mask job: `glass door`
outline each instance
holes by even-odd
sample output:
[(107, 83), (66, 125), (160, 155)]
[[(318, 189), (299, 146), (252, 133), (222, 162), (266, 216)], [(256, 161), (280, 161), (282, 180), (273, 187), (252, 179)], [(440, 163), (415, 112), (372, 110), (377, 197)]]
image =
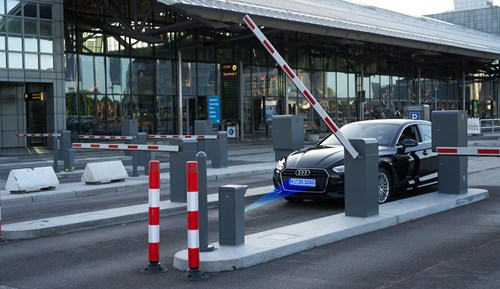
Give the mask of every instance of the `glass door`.
[[(26, 101), (27, 121), (27, 133), (46, 133), (46, 108), (45, 101)], [(28, 137), (27, 142), (28, 146), (45, 146), (45, 138), (41, 137)]]
[(182, 117), (183, 125), (183, 134), (186, 135), (194, 134), (194, 125), (195, 119), (196, 121), (198, 117), (197, 112), (197, 101), (196, 97), (187, 97), (183, 99), (183, 119)]

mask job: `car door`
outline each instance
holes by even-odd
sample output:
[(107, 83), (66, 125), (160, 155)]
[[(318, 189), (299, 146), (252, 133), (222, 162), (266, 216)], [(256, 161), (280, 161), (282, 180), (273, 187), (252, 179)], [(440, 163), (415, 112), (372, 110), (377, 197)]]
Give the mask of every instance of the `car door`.
[(404, 188), (414, 183), (415, 176), (418, 171), (419, 164), (419, 160), (417, 150), (413, 147), (402, 148), (401, 142), (406, 139), (412, 139), (416, 140), (418, 133), (418, 128), (414, 125), (408, 125), (402, 129), (398, 136), (396, 146), (397, 150), (395, 154), (392, 162), (395, 172), (397, 176), (398, 186)]
[(432, 180), (437, 177), (438, 164), (438, 160), (437, 153), (433, 152), (431, 148), (432, 146), (432, 130), (430, 124), (418, 124), (419, 134), (420, 139), (419, 144), (420, 149), (419, 152), (419, 160), (420, 162), (418, 170), (418, 182), (426, 182)]

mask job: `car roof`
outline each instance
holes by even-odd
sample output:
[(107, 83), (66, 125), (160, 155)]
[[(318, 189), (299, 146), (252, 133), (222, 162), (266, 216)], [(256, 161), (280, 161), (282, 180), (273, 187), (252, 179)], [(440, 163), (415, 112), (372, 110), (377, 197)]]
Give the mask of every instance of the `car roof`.
[(430, 125), (432, 123), (431, 122), (423, 120), (418, 120), (404, 119), (399, 118), (395, 119), (381, 119), (369, 120), (359, 121), (351, 123), (349, 124), (394, 124), (399, 125), (420, 124), (426, 124)]

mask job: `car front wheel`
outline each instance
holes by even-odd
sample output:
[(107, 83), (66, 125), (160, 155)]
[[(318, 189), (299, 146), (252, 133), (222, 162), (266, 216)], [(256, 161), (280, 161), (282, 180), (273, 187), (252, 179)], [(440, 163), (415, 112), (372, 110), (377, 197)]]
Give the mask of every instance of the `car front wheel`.
[(379, 201), (379, 205), (388, 201), (391, 195), (392, 187), (391, 179), (389, 174), (386, 169), (385, 169), (381, 167), (379, 168), (378, 177), (378, 183)]

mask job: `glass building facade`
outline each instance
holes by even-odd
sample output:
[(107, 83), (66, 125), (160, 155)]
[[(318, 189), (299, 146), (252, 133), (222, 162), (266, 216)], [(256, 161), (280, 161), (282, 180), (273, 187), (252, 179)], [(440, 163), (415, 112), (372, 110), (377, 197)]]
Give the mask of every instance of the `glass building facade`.
[[(123, 119), (138, 119), (139, 131), (157, 134), (194, 134), (194, 121), (208, 119), (208, 96), (221, 96), (221, 130), (228, 124), (239, 124), (242, 134), (266, 134), (271, 116), (279, 114), (304, 114), (307, 131), (328, 131), (322, 121), (256, 39), (238, 25), (222, 29), (185, 15), (176, 9), (150, 0), (105, 1), (87, 0), (18, 1), (4, 0), (0, 12), (3, 24), (0, 28), (0, 99), (2, 123), (16, 123), (10, 129), (2, 128), (1, 147), (26, 146), (25, 140), (5, 141), (6, 137), (19, 131), (46, 132), (68, 129), (75, 135), (121, 135)], [(268, 37), (284, 56), (290, 66), (318, 100), (322, 106), (339, 125), (363, 119), (405, 117), (408, 104), (428, 104), (433, 109), (468, 109), (470, 115), (491, 113), (497, 114), (498, 78), (480, 78), (476, 67), (456, 68), (454, 55), (405, 49), (395, 45), (360, 42), (287, 30), (268, 30)], [(227, 64), (236, 65), (239, 75), (236, 99), (229, 99), (222, 71)], [(45, 102), (25, 101), (20, 96), (44, 91)], [(471, 100), (491, 97), (493, 106), (489, 109)], [(462, 96), (464, 86), (468, 86), (465, 107)]]

